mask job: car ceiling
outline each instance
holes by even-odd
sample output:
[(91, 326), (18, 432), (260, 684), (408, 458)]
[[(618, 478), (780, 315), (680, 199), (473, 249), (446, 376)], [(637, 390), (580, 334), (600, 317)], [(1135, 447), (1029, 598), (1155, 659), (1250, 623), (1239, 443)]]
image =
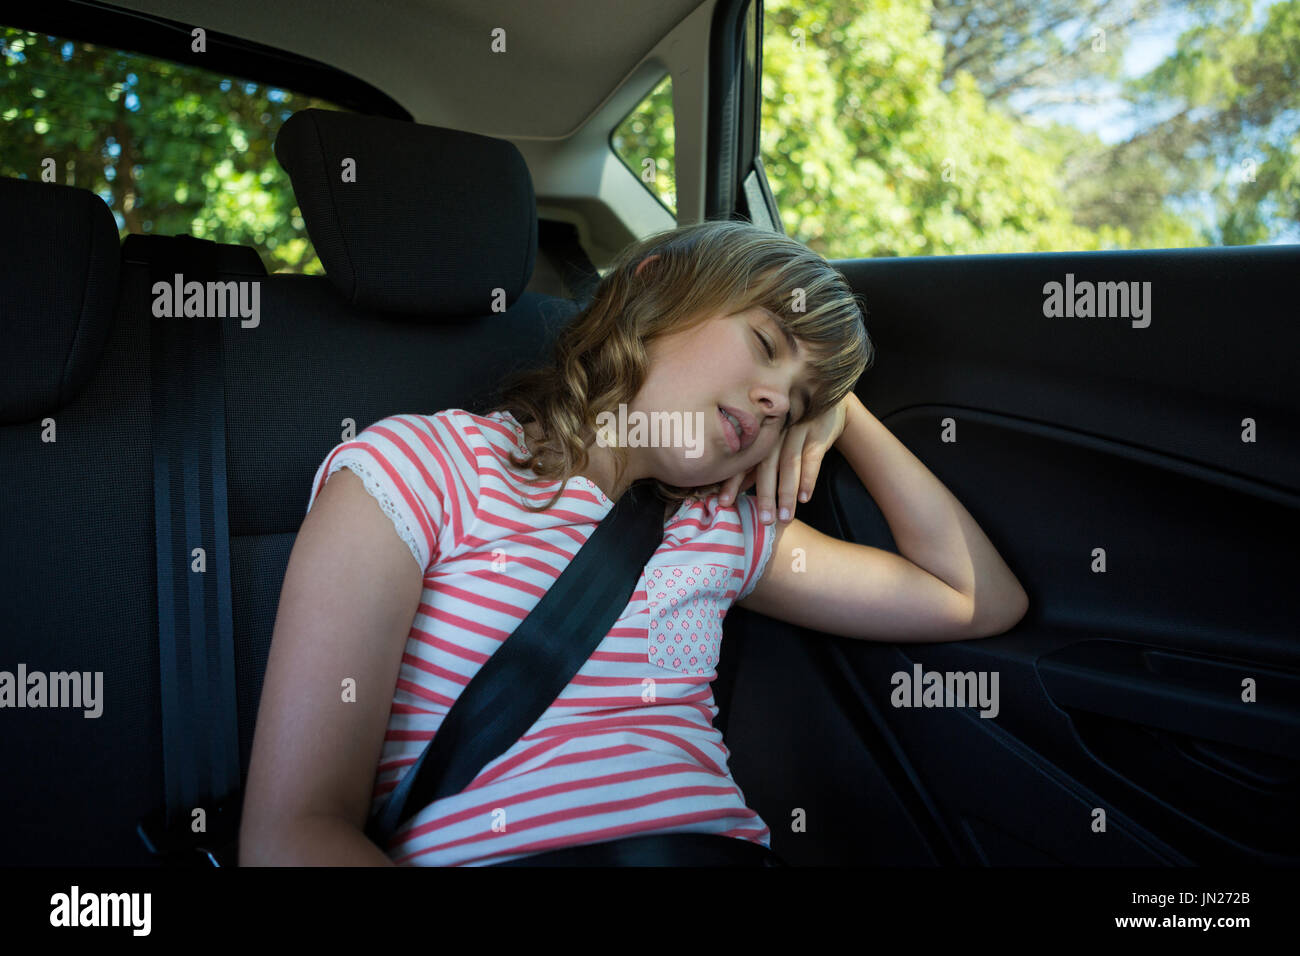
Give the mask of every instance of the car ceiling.
[[(321, 61), (375, 85), (407, 108), (417, 121), (511, 139), (559, 139), (573, 134), (664, 35), (700, 5), (700, 0), (401, 0), (365, 0), (348, 4), (333, 0), (113, 0), (117, 6), (233, 35)], [(492, 30), (505, 28), (506, 53), (492, 53)]]

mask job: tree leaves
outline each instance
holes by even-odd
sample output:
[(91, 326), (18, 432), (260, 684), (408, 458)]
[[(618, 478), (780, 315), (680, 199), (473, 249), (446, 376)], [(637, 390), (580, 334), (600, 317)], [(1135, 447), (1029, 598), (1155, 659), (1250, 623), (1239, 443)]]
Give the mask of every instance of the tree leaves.
[(44, 158), (54, 158), (59, 182), (95, 191), (108, 202), (123, 233), (185, 234), (256, 247), (270, 271), (323, 272), (308, 240), (290, 184), (272, 152), (277, 129), (292, 112), (311, 107), (338, 109), (333, 103), (134, 54), (9, 28), (3, 31), (3, 64), (0, 68), (0, 113), (6, 148), (0, 156), (0, 174), (39, 179)]

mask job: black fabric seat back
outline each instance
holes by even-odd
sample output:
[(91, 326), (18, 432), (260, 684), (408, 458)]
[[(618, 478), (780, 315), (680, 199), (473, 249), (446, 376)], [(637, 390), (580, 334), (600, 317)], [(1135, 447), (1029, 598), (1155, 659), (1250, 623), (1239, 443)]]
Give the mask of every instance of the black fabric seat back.
[[(37, 237), (7, 233), (0, 295), (5, 341), (0, 431), (0, 670), (102, 672), (101, 716), (74, 709), (20, 708), (0, 712), (6, 726), (0, 738), (0, 811), (6, 831), (0, 865), (153, 865), (134, 828), (164, 800), (150, 401), (151, 259), (169, 239), (131, 236), (119, 247), (111, 214), (101, 200), (84, 190), (17, 180), (0, 180), (0, 206), (9, 222), (31, 223)], [(258, 283), (258, 321), (251, 327), (237, 314), (221, 319), (225, 383), (227, 496), (241, 778), (246, 775), (260, 693), (283, 577), (319, 462), (344, 436), (391, 414), (482, 407), (506, 374), (539, 361), (577, 309), (571, 302), (525, 291), (536, 256), (536, 208), (529, 173), (511, 143), (410, 124), (308, 110), (286, 122), (277, 143), (328, 276), (266, 275), (254, 249), (217, 246), (216, 280)], [(335, 182), (343, 154), (356, 161), (357, 182)], [(326, 193), (355, 186), (358, 194), (325, 202)]]

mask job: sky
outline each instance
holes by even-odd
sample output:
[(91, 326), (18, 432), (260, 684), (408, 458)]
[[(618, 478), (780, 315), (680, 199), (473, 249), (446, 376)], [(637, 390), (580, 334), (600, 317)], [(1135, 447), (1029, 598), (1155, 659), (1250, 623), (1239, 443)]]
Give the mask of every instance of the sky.
[[(1113, 144), (1127, 140), (1139, 129), (1163, 117), (1135, 113), (1118, 95), (1118, 84), (1108, 83), (1089, 92), (1113, 94), (1115, 99), (1105, 104), (1048, 104), (1035, 108), (1031, 114), (1035, 119), (1059, 121), (1096, 134), (1104, 143)], [(1167, 11), (1162, 15), (1134, 25), (1129, 31), (1129, 42), (1123, 53), (1122, 72), (1125, 77), (1136, 77), (1146, 74), (1174, 52), (1181, 32), (1193, 24), (1193, 18), (1186, 13)], [(1300, 243), (1300, 224), (1292, 223), (1267, 244)], [(1256, 0), (1251, 30), (1257, 30), (1266, 19), (1268, 9), (1279, 0)], [(1192, 203), (1186, 211), (1213, 217), (1213, 204), (1207, 199), (1202, 203)], [(1022, 107), (1033, 98), (1015, 94), (1008, 98), (1012, 106)], [(1069, 43), (1073, 34), (1062, 26), (1056, 32), (1063, 42)], [(1220, 165), (1225, 175), (1237, 174), (1236, 170), (1228, 171), (1226, 158)], [(1179, 108), (1175, 103), (1169, 111), (1174, 112)]]
[[(1129, 42), (1123, 54), (1122, 74), (1126, 77), (1137, 77), (1147, 73), (1175, 51), (1179, 34), (1193, 24), (1193, 17), (1184, 13), (1169, 11), (1160, 16), (1134, 25), (1129, 31)], [(1119, 101), (1104, 105), (1053, 104), (1036, 109), (1034, 115), (1057, 120), (1097, 134), (1105, 143), (1112, 144), (1128, 139), (1148, 118), (1130, 116), (1127, 104)], [(1268, 8), (1280, 0), (1256, 0), (1252, 30), (1257, 28), (1267, 17)], [(1063, 42), (1069, 43), (1072, 35), (1066, 24), (1055, 31)], [(1117, 93), (1117, 84), (1107, 84), (1094, 92)], [(1021, 105), (1026, 99), (1013, 96), (1011, 100), (1014, 105)]]

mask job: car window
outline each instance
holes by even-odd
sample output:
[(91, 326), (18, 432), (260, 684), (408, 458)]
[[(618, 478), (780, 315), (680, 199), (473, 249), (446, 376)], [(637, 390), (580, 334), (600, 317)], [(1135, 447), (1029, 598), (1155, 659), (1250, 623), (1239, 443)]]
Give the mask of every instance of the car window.
[(334, 104), (295, 92), (104, 46), (5, 27), (0, 34), (0, 136), (6, 146), (0, 153), (0, 175), (62, 183), (94, 191), (108, 203), (123, 237), (130, 233), (183, 234), (256, 248), (269, 272), (323, 273), (310, 242), (288, 178), (271, 151), (279, 127), (292, 113), (305, 108), (340, 109)]
[(674, 122), (671, 75), (666, 75), (650, 94), (637, 105), (617, 127), (611, 137), (611, 147), (632, 172), (637, 175), (650, 193), (675, 217), (676, 213)]
[(1234, 0), (1213, 4), (1114, 0), (1086, 6), (1063, 0), (763, 0), (761, 156), (786, 231), (829, 258), (1217, 246), (1300, 242), (1300, 94), (1293, 78), (1300, 65), (1300, 3)]

